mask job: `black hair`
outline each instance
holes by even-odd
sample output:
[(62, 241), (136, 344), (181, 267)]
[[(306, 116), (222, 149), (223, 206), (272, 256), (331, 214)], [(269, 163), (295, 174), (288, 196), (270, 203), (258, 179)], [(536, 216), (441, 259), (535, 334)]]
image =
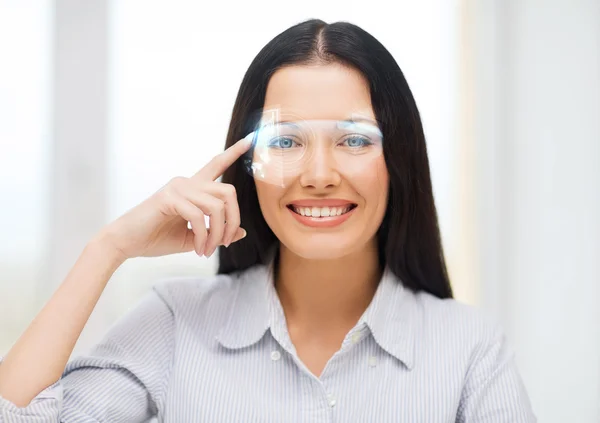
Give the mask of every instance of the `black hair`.
[[(385, 265), (399, 278), (406, 287), (415, 291), (426, 291), (440, 298), (452, 298), (452, 290), (446, 268), (433, 193), (424, 132), (419, 112), (411, 91), (401, 70), (392, 56), (379, 41), (360, 27), (347, 22), (328, 23), (317, 19), (311, 19), (293, 26), (278, 35), (261, 50), (250, 65), (242, 81), (233, 109), (225, 147), (229, 147), (252, 130), (252, 117), (263, 107), (268, 83), (274, 72), (283, 66), (336, 63), (349, 66), (361, 72), (369, 83), (372, 107), (386, 141), (383, 145), (385, 161), (389, 175), (388, 205), (381, 225), (377, 232), (377, 241), (380, 264)], [(219, 247), (219, 275), (244, 270), (256, 264), (266, 264), (271, 257), (271, 252), (279, 241), (269, 227), (261, 213), (253, 177), (245, 171), (243, 161), (239, 160), (223, 174), (221, 182), (231, 184), (235, 187), (241, 215), (241, 225), (247, 232), (247, 237), (226, 247)]]

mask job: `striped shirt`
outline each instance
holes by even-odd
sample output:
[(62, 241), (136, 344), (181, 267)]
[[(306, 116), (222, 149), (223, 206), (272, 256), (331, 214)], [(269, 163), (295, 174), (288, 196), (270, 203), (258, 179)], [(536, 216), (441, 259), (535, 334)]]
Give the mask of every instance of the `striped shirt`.
[(195, 422), (376, 423), (399, 422), (536, 422), (530, 402), (501, 328), (474, 308), (450, 299), (439, 299), (427, 293), (415, 293), (405, 288), (390, 270), (386, 269), (369, 306), (326, 365), (319, 378), (312, 374), (298, 357), (288, 334), (282, 307), (273, 284), (272, 266), (258, 265), (242, 272), (199, 279), (178, 279), (157, 283), (131, 311), (117, 321), (89, 354), (77, 357), (68, 363), (60, 380), (43, 391), (27, 407), (19, 408), (0, 396), (0, 422), (143, 422), (154, 416), (160, 422), (190, 423)]

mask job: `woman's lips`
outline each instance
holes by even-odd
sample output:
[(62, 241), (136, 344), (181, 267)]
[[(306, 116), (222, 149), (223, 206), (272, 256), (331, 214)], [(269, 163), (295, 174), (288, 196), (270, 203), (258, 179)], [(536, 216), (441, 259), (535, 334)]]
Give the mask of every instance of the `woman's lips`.
[(349, 219), (352, 214), (353, 214), (357, 207), (354, 204), (350, 210), (340, 215), (319, 217), (305, 216), (302, 215), (293, 210), (292, 207), (286, 207), (296, 220), (305, 225), (310, 227), (321, 228), (328, 228), (337, 226)]

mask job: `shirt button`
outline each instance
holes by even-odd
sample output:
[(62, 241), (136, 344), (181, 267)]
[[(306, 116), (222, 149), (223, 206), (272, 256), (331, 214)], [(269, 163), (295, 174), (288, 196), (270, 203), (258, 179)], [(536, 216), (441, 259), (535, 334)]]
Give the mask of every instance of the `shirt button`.
[(336, 405), (336, 401), (334, 396), (331, 394), (329, 394), (328, 397), (328, 403), (330, 407), (334, 407)]
[(354, 333), (351, 338), (353, 343), (355, 344), (359, 342), (361, 338), (361, 334), (357, 332), (358, 333)]
[(275, 350), (271, 352), (271, 359), (274, 361), (276, 361), (280, 359), (281, 357), (281, 355), (279, 351)]
[(377, 364), (377, 358), (373, 356), (370, 356), (368, 360), (368, 363), (370, 367), (375, 367)]

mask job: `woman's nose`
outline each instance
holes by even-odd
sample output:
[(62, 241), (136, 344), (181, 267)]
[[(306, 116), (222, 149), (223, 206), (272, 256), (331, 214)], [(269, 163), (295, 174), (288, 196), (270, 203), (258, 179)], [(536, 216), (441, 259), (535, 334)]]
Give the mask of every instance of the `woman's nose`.
[(306, 160), (300, 175), (300, 182), (303, 187), (311, 187), (321, 189), (338, 186), (341, 181), (341, 176), (338, 171), (334, 156), (330, 150), (326, 148), (318, 148), (311, 152), (310, 156)]

